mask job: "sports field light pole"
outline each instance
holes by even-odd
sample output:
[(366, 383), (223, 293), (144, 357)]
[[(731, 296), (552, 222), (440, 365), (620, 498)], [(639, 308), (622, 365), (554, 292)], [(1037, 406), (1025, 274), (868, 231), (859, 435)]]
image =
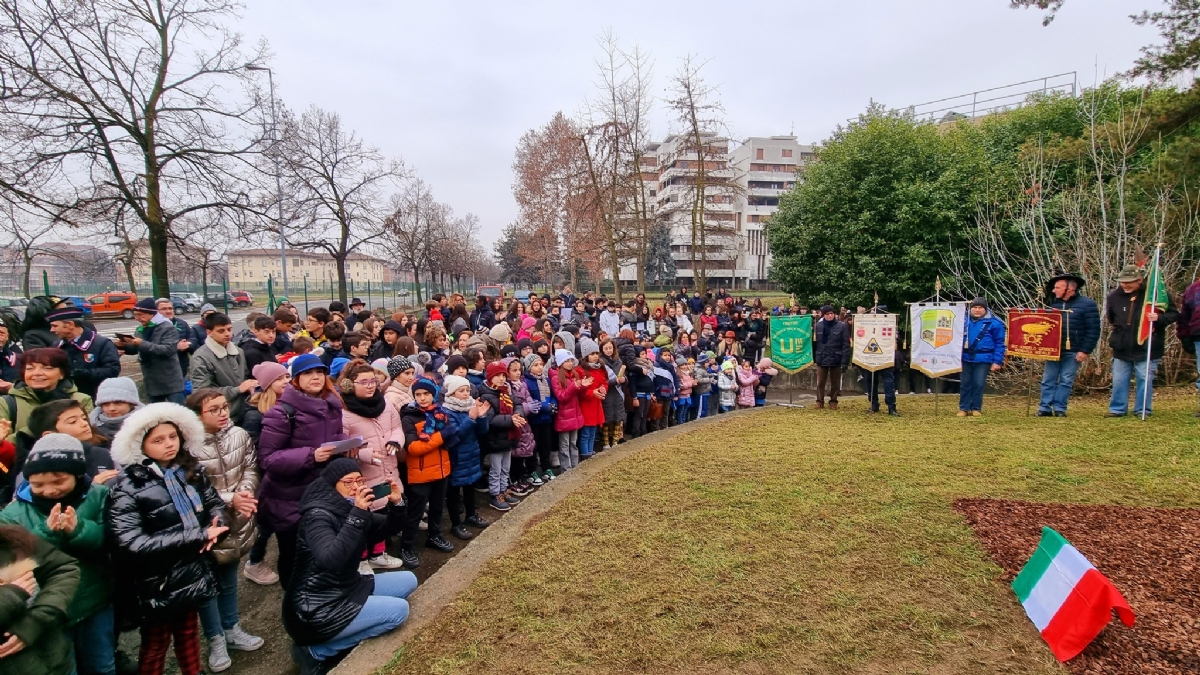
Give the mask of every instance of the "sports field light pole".
[(282, 272), (281, 276), (283, 291), (282, 295), (286, 297), (288, 293), (288, 284), (286, 254), (286, 242), (285, 238), (282, 205), (281, 169), (278, 150), (278, 132), (275, 99), (275, 91), (273, 83), (273, 72), (269, 67), (247, 64), (244, 68), (248, 71), (264, 71), (268, 74), (272, 124), (271, 134), (275, 168), (275, 176), (277, 187), (277, 221), (280, 232), (280, 249)]

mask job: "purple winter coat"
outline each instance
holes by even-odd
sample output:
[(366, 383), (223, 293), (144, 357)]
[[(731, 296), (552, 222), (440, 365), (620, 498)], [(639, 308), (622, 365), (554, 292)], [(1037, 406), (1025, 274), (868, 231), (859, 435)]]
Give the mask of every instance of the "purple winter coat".
[(585, 392), (585, 388), (580, 386), (574, 375), (574, 370), (566, 376), (567, 386), (561, 388), (557, 368), (548, 375), (552, 390), (558, 401), (559, 406), (555, 421), (555, 430), (561, 432), (577, 431), (584, 426), (584, 419), (580, 403), (580, 398)]
[[(528, 420), (534, 416), (529, 406), (532, 401), (524, 378), (517, 381), (509, 381), (510, 392), (515, 411)], [(512, 449), (512, 456), (525, 458), (534, 456), (536, 447), (535, 440), (530, 425), (526, 424), (520, 431), (519, 439)]]
[(317, 463), (314, 458), (315, 449), (327, 443), (348, 438), (343, 432), (343, 404), (335, 394), (329, 394), (325, 400), (307, 395), (287, 384), (279, 400), (294, 408), (294, 417), (290, 422), (282, 406), (277, 404), (264, 414), (258, 450), (258, 460), (262, 475), (256, 497), (259, 501), (258, 517), (272, 532), (295, 530), (299, 522), (299, 504), (306, 489), (322, 472), (327, 463)]

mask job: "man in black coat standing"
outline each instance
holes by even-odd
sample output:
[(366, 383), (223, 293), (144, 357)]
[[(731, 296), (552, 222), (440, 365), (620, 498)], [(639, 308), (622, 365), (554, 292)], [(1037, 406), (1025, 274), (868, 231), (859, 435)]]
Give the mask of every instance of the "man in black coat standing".
[(813, 342), (814, 362), (817, 368), (817, 397), (816, 408), (823, 410), (826, 384), (829, 388), (829, 409), (837, 410), (843, 369), (849, 364), (851, 355), (849, 327), (846, 323), (838, 320), (835, 308), (830, 305), (826, 305), (821, 308), (822, 317), (813, 329)]
[(143, 382), (150, 402), (172, 402), (182, 405), (185, 399), (184, 378), (178, 357), (180, 336), (172, 322), (158, 313), (154, 299), (145, 297), (137, 302), (133, 310), (135, 318), (141, 325), (132, 336), (118, 337), (117, 347), (124, 350), (126, 354), (138, 356), (143, 375)]
[(84, 326), (82, 309), (72, 306), (65, 306), (47, 313), (51, 331), (60, 338), (56, 346), (66, 352), (70, 365), (71, 379), (78, 390), (94, 399), (100, 384), (103, 380), (120, 376), (121, 368), (119, 351), (111, 340)]

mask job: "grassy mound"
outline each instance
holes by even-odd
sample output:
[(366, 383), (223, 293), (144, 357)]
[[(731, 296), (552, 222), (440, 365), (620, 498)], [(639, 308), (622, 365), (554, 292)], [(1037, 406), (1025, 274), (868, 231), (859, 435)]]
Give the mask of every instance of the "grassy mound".
[(468, 591), (399, 653), (386, 673), (437, 673), (1045, 673), (1062, 672), (952, 503), (960, 496), (1171, 507), (1200, 505), (1200, 428), (1190, 416), (1195, 400), (1183, 396), (1157, 404), (1153, 420), (1104, 419), (1101, 401), (1073, 402), (1069, 418), (1026, 418), (1024, 399), (987, 399), (982, 418), (952, 418), (953, 400), (943, 396), (940, 417), (933, 417), (933, 400), (901, 398), (902, 419), (866, 415), (861, 398), (837, 412), (775, 408), (718, 422), (656, 445), (608, 469), (527, 530), (513, 550), (494, 561)]

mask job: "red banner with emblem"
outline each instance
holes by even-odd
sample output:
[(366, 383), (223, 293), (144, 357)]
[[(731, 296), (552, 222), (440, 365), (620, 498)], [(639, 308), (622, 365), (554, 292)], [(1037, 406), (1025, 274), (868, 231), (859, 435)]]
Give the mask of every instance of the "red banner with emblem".
[(1007, 355), (1036, 360), (1058, 360), (1061, 356), (1061, 343), (1063, 324), (1061, 312), (1054, 310), (1012, 308), (1008, 310), (1007, 331)]

